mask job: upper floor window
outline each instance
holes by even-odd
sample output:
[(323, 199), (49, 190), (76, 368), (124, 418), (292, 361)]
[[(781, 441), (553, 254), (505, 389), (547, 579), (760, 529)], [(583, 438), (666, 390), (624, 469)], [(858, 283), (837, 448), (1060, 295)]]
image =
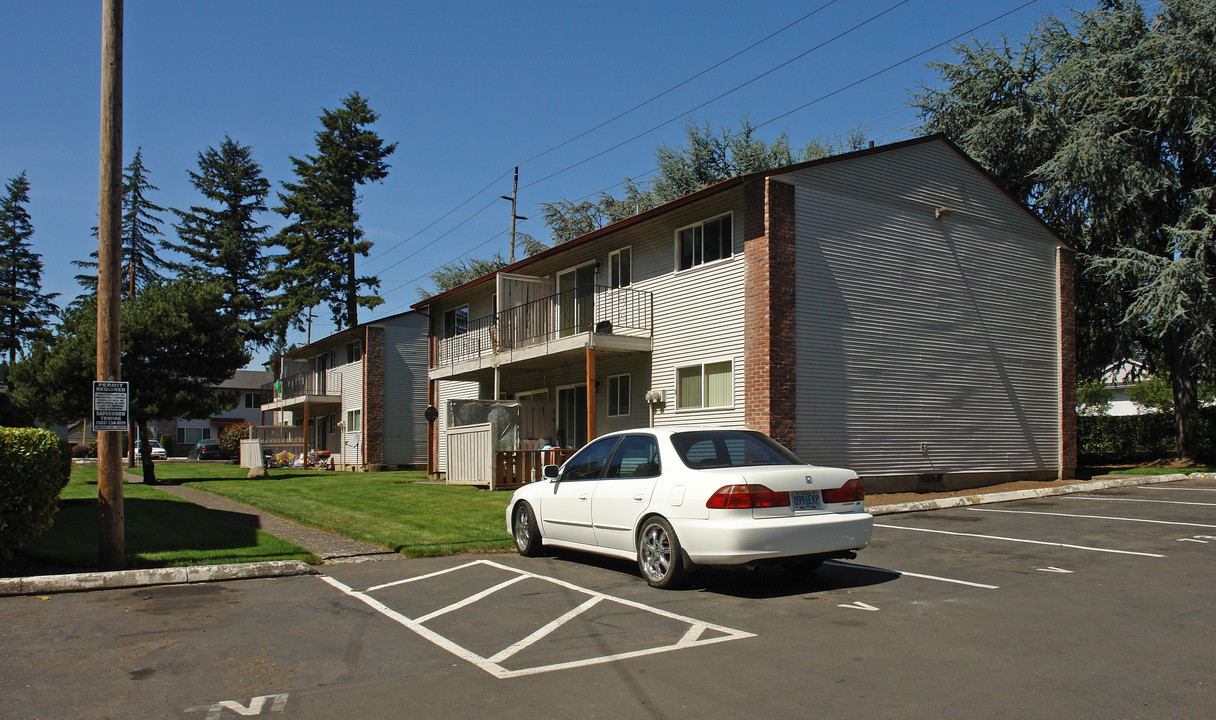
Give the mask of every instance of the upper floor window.
[(730, 257), (733, 247), (732, 216), (727, 214), (677, 231), (677, 266), (679, 270), (684, 270), (703, 264)]
[(263, 403), (263, 396), (259, 393), (244, 393), (244, 408), (259, 408)]
[(357, 340), (347, 344), (346, 349), (347, 363), (352, 363), (361, 360), (363, 355), (362, 341)]
[(469, 306), (465, 305), (458, 308), (451, 309), (444, 312), (443, 337), (448, 338), (468, 332), (469, 314)]
[(627, 247), (609, 254), (609, 274), (610, 288), (621, 288), (628, 287), (631, 283), (631, 247)]

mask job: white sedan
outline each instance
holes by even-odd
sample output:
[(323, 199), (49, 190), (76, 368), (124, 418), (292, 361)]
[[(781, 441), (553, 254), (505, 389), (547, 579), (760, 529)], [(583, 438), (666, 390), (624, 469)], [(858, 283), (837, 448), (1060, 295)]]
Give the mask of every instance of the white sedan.
[[(167, 460), (167, 452), (163, 446), (156, 440), (149, 440), (150, 452), (150, 457), (154, 460)], [(138, 439), (134, 445), (134, 458), (137, 463), (141, 460), (142, 444)]]
[(762, 433), (747, 430), (651, 429), (616, 432), (592, 441), (560, 467), (545, 466), (544, 480), (516, 489), (506, 511), (507, 526), (521, 555), (535, 556), (546, 546), (583, 550), (636, 561), (649, 585), (668, 588), (680, 584), (696, 565), (743, 565), (771, 561), (811, 570), (828, 558), (850, 557), (870, 543), (874, 518), (863, 509), (864, 488), (852, 470), (808, 465)]

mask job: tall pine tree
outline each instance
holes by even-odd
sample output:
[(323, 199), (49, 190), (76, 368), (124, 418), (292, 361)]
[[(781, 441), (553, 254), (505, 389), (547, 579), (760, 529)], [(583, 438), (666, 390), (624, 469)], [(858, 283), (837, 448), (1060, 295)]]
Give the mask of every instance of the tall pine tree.
[(356, 255), (367, 256), (374, 243), (364, 240), (357, 207), (359, 185), (385, 178), (390, 167), (384, 160), (395, 151), (397, 143), (387, 145), (369, 126), (379, 118), (357, 91), (344, 99), (340, 109), (323, 111), (320, 118), (323, 128), (315, 134), (317, 154), (291, 158), (297, 181), (284, 183), (284, 192), (278, 194), (282, 205), (274, 209), (290, 221), (272, 240), (285, 251), (274, 258), (274, 268), (268, 276), (268, 285), (279, 292), (270, 299), (274, 305), (276, 324), (303, 327), (303, 313), (317, 304), (328, 304), (336, 324), (343, 328), (358, 325), (358, 307), (373, 308), (384, 301), (373, 294), (360, 294), (363, 289), (371, 290), (380, 286), (377, 278), (356, 275)]
[(251, 147), (241, 145), (226, 135), (218, 149), (210, 147), (198, 154), (198, 172), (189, 171), (190, 182), (213, 206), (193, 206), (187, 211), (175, 210), (180, 222), (175, 228), (182, 243), (175, 248), (191, 261), (174, 266), (182, 276), (216, 282), (222, 290), (223, 302), (217, 309), (238, 328), (245, 339), (256, 345), (265, 345), (269, 340), (265, 295), (262, 285), (269, 261), (263, 252), (267, 225), (258, 223), (258, 216), (267, 210), (265, 200), (271, 186), (263, 176), (261, 166), (253, 160)]
[[(171, 268), (171, 264), (160, 257), (159, 251), (173, 248), (163, 238), (164, 233), (160, 228), (164, 221), (157, 215), (167, 210), (149, 200), (148, 193), (160, 189), (148, 182), (148, 172), (142, 161), (142, 148), (138, 148), (133, 160), (124, 170), (122, 194), (123, 214), (121, 227), (122, 259), (121, 294), (124, 300), (133, 299), (142, 287), (162, 282), (165, 278), (162, 272)], [(86, 272), (76, 276), (76, 280), (86, 291), (86, 295), (95, 295), (97, 282), (97, 251), (90, 253), (91, 260), (71, 262), (78, 267), (85, 268)], [(97, 231), (95, 227), (92, 232), (95, 238)]]
[(8, 365), (12, 365), (33, 339), (50, 334), (46, 326), (48, 319), (58, 312), (53, 302), (57, 294), (42, 293), (41, 280), (43, 266), (40, 255), (32, 251), (31, 242), (34, 231), (28, 209), (30, 184), (24, 172), (7, 182), (4, 195), (0, 200), (0, 302), (0, 353), (7, 353)]

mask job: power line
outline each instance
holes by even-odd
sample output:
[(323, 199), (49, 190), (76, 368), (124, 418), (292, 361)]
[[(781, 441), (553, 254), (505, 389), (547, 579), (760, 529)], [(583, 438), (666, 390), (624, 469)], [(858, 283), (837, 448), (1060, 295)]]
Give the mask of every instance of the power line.
[(591, 128), (537, 154), (520, 163), (522, 165), (537, 159), (593, 132), (639, 109), (712, 71), (813, 16), (832, 5), (839, 0), (831, 0), (821, 6), (726, 58), (667, 89)]
[[(519, 163), (524, 165), (600, 129), (699, 78), (817, 14), (839, 0), (830, 0), (819, 7), (718, 62), (663, 91), (604, 121), (593, 127), (543, 151)], [(373, 261), (396, 249), (415, 238), (454, 213), (482, 194), (512, 171), (508, 170), (445, 214), (411, 235), (371, 257), (368, 261)]]
[[(1012, 9), (914, 54), (785, 112), (751, 127), (755, 129), (763, 127), (861, 84), (981, 29), (1038, 2), (1038, 0), (1029, 0)], [(625, 141), (524, 186), (526, 188), (533, 186), (603, 155), (673, 122), (678, 119), (738, 90), (754, 82), (857, 29), (906, 3), (911, 0), (903, 0), (898, 3), (787, 61), (774, 67), (672, 119), (658, 125)], [(436, 242), (491, 206), (491, 202), (468, 218), (442, 235), (400, 261), (384, 269), (388, 270)], [(498, 233), (460, 256), (451, 262), (467, 257), (502, 234)], [(599, 194), (630, 181), (627, 179), (583, 196), (579, 200)], [(429, 272), (384, 293), (386, 295), (427, 276)], [(880, 120), (900, 112), (906, 108), (890, 112), (874, 120)], [(639, 175), (644, 177), (657, 171), (657, 167)], [(883, 137), (908, 127), (904, 127), (887, 133), (879, 137)], [(847, 130), (830, 137), (837, 137), (844, 134)], [(495, 182), (507, 174), (503, 173)]]
[(826, 40), (798, 55), (678, 115), (612, 146), (526, 185), (525, 189), (555, 177), (635, 141), (666, 126), (755, 82), (858, 29), (905, 4), (912, 0), (899, 0), (901, 1)]

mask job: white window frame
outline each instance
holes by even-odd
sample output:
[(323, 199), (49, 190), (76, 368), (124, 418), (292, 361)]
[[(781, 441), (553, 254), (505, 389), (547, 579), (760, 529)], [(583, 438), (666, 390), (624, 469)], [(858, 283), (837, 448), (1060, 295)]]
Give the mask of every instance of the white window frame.
[[(605, 381), (606, 391), (606, 417), (627, 417), (631, 415), (632, 403), (632, 389), (631, 374), (626, 373), (607, 376)], [(624, 378), (627, 384), (625, 402), (625, 412), (620, 412), (619, 406), (616, 413), (612, 412), (612, 401), (614, 396), (613, 389), (613, 381), (616, 380), (618, 384), (618, 394), (620, 378)]]
[[(735, 225), (733, 217), (733, 211), (714, 216), (676, 229), (673, 237), (674, 259), (673, 266), (677, 273), (693, 271), (698, 268), (730, 260), (735, 257), (734, 247)], [(729, 217), (730, 223), (728, 249), (728, 254), (714, 260), (707, 261), (703, 259), (699, 262), (694, 261), (688, 268), (681, 268), (680, 264), (681, 260), (680, 236), (683, 231), (704, 226), (709, 223), (723, 219)], [(701, 258), (705, 257), (703, 250), (704, 245), (703, 234), (701, 244)]]
[(361, 409), (352, 409), (346, 411), (346, 432), (361, 432)]
[[(467, 333), (469, 329), (470, 319), (470, 307), (468, 303), (445, 310), (443, 314), (442, 327), (440, 331), (442, 338), (453, 338)], [(458, 321), (458, 314), (463, 309), (465, 317), (464, 328), (460, 329)], [(449, 312), (452, 314), (453, 322), (453, 326), (451, 334), (448, 333), (448, 325), (447, 320)]]
[[(694, 412), (706, 410), (721, 410), (734, 408), (734, 390), (735, 362), (733, 358), (716, 358), (697, 363), (680, 364), (673, 370), (676, 401), (676, 412)], [(708, 393), (707, 382), (705, 367), (709, 365), (714, 365), (728, 363), (730, 367), (729, 375), (730, 379), (729, 397), (730, 401), (728, 405), (710, 406), (705, 404)], [(680, 391), (680, 371), (690, 368), (699, 368), (701, 381), (701, 404), (696, 406), (683, 406)]]
[[(624, 288), (632, 286), (632, 246), (626, 246), (610, 253), (608, 257), (608, 265), (609, 287), (614, 288)], [(621, 282), (621, 269), (625, 269), (626, 280)], [(628, 254), (624, 256), (626, 261), (622, 260), (623, 252)], [(614, 259), (618, 265), (614, 269)]]
[(544, 398), (539, 401), (549, 401), (549, 391), (547, 387), (533, 390), (523, 391), (515, 393), (515, 401), (534, 401), (538, 399), (535, 396), (544, 394)]

